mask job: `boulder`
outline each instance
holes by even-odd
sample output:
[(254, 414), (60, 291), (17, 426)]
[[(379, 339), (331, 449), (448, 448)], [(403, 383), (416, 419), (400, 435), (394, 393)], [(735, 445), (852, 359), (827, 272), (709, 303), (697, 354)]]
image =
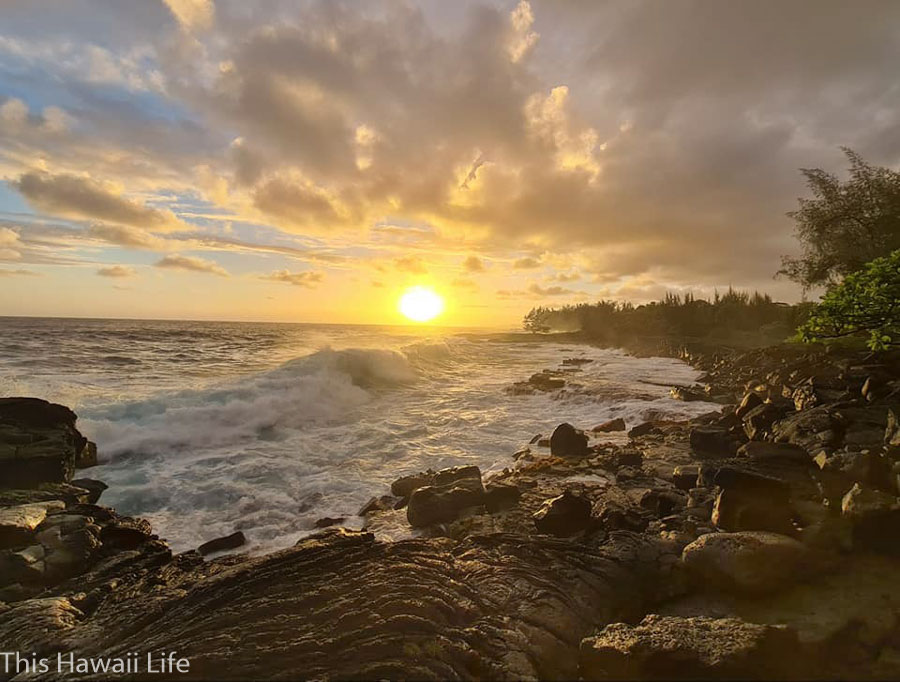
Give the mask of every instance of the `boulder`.
[(656, 431), (656, 425), (652, 422), (645, 422), (637, 425), (628, 431), (628, 436), (631, 438), (635, 438), (650, 434)]
[(615, 459), (616, 466), (620, 468), (625, 467), (629, 467), (640, 468), (643, 463), (643, 456), (642, 452), (636, 449), (627, 449), (617, 450)]
[(482, 505), (484, 501), (484, 489), (478, 467), (455, 467), (443, 470), (434, 476), (434, 484), (418, 488), (410, 495), (407, 511), (407, 518), (411, 526), (418, 528), (456, 520), (465, 509)]
[(0, 508), (0, 548), (15, 547), (22, 545), (28, 542), (38, 527), (45, 519), (49, 511), (65, 508), (64, 503), (59, 501), (48, 501), (39, 503)]
[(87, 499), (84, 501), (90, 504), (96, 504), (104, 491), (109, 487), (103, 482), (95, 479), (85, 478), (80, 478), (71, 480), (72, 485), (88, 491)]
[(90, 441), (86, 441), (84, 446), (76, 456), (75, 463), (74, 462), (75, 469), (83, 469), (95, 466), (99, 464), (96, 444)]
[(672, 480), (674, 485), (681, 490), (687, 491), (696, 486), (699, 473), (699, 467), (695, 465), (681, 465), (675, 467), (672, 474)]
[(642, 532), (649, 526), (648, 514), (636, 507), (611, 500), (606, 500), (600, 507), (598, 518), (599, 522), (606, 531), (622, 530), (634, 532)]
[(711, 513), (711, 521), (716, 528), (727, 531), (769, 531), (785, 534), (793, 534), (795, 530), (792, 523), (793, 511), (787, 495), (777, 495), (770, 498), (757, 491), (737, 487), (720, 490), (716, 496)]
[(491, 483), (486, 486), (483, 501), (484, 505), (489, 513), (496, 513), (510, 509), (517, 505), (521, 496), (521, 492), (517, 485), (498, 483)]
[(128, 517), (116, 517), (106, 525), (102, 526), (101, 539), (103, 544), (114, 549), (128, 550), (135, 549), (153, 537), (152, 528), (149, 522), (144, 519)]
[(340, 524), (341, 524), (345, 521), (345, 517), (323, 517), (315, 521), (314, 527), (319, 529), (326, 528)]
[(77, 458), (87, 446), (88, 441), (75, 429), (76, 415), (66, 407), (34, 398), (15, 398), (0, 398), (0, 479), (7, 488), (32, 488), (43, 482), (66, 482), (71, 479)]
[(767, 402), (756, 406), (745, 413), (743, 417), (743, 425), (744, 431), (748, 438), (752, 440), (762, 440), (768, 437), (771, 433), (772, 426), (775, 422), (784, 418), (788, 411), (783, 405)]
[(683, 495), (673, 490), (647, 490), (641, 497), (639, 503), (640, 507), (654, 515), (657, 518), (667, 517), (677, 510), (684, 508), (686, 504), (686, 496)]
[(728, 592), (758, 594), (777, 591), (791, 585), (803, 574), (810, 562), (810, 551), (801, 542), (781, 534), (758, 531), (745, 531), (732, 533), (715, 533), (703, 535), (685, 547), (682, 556), (683, 565), (699, 586), (708, 586)]
[(679, 386), (670, 389), (669, 395), (673, 399), (687, 402), (702, 401), (710, 400), (707, 393), (701, 389)]
[(246, 537), (241, 531), (237, 531), (229, 535), (219, 537), (201, 544), (197, 549), (198, 553), (204, 556), (216, 552), (228, 550), (243, 546), (246, 542)]
[(389, 511), (393, 509), (402, 498), (398, 498), (391, 495), (374, 496), (364, 505), (362, 506), (357, 514), (359, 516), (366, 516), (373, 513)]
[(592, 428), (591, 431), (597, 433), (604, 433), (624, 431), (626, 430), (626, 422), (620, 417), (602, 423)]
[(755, 391), (750, 391), (744, 395), (740, 403), (734, 413), (739, 419), (743, 420), (746, 415), (752, 410), (765, 402), (763, 398)]
[(690, 444), (695, 454), (702, 458), (712, 457), (721, 458), (732, 456), (736, 453), (739, 443), (727, 429), (721, 426), (711, 425), (695, 426), (690, 433)]
[(900, 554), (900, 498), (880, 491), (864, 487), (857, 482), (843, 498), (841, 506), (842, 516), (851, 523), (854, 547), (869, 549), (875, 551), (892, 554)]
[(796, 631), (784, 625), (764, 625), (747, 623), (735, 618), (723, 618), (663, 616), (647, 615), (637, 626), (620, 623), (609, 624), (596, 636), (583, 639), (580, 646), (579, 661), (580, 677), (585, 680), (742, 679), (791, 679), (798, 671), (798, 651), (800, 647)]
[(403, 498), (408, 498), (415, 489), (432, 484), (434, 478), (435, 472), (428, 470), (428, 471), (410, 475), (404, 476), (394, 481), (391, 486), (391, 493), (395, 496)]
[(575, 366), (592, 363), (595, 361), (588, 358), (572, 357), (574, 358), (567, 358), (562, 361), (562, 365), (571, 366)]
[(561, 457), (581, 457), (587, 454), (588, 450), (588, 439), (584, 432), (577, 429), (569, 423), (562, 423), (555, 428), (550, 438), (550, 447), (551, 455)]
[(4, 587), (21, 583), (35, 583), (43, 581), (46, 568), (45, 559), (45, 551), (42, 545), (37, 544), (18, 550), (0, 550), (0, 586)]
[(565, 385), (565, 380), (561, 378), (553, 376), (547, 372), (535, 373), (530, 377), (527, 383), (536, 390), (545, 391), (551, 391), (563, 388)]
[(591, 521), (591, 502), (587, 499), (570, 491), (566, 490), (562, 495), (546, 500), (538, 511), (533, 514), (532, 518), (538, 532), (563, 537), (572, 536), (588, 528)]
[(834, 412), (826, 407), (817, 407), (792, 414), (773, 424), (772, 429), (773, 439), (777, 442), (786, 442), (798, 445), (809, 451), (815, 451), (824, 448), (837, 446), (840, 442), (843, 432), (843, 425)]
[(887, 423), (883, 439), (886, 446), (900, 447), (900, 419), (895, 409), (889, 409), (887, 415)]
[(805, 465), (812, 465), (812, 459), (805, 449), (792, 443), (775, 443), (763, 441), (751, 441), (740, 447), (737, 452), (738, 456), (760, 461), (775, 460), (780, 460), (799, 463)]

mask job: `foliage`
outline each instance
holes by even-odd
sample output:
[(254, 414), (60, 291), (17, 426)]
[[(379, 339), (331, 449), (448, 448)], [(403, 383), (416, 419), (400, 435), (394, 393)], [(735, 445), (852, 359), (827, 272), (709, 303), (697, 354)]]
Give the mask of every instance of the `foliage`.
[(647, 337), (667, 337), (675, 339), (726, 339), (737, 342), (752, 339), (760, 344), (780, 341), (789, 336), (804, 319), (810, 306), (806, 304), (795, 306), (774, 302), (769, 296), (756, 293), (751, 294), (730, 289), (724, 294), (716, 293), (712, 301), (696, 298), (692, 295), (667, 294), (663, 300), (637, 306), (627, 302), (602, 301), (554, 308), (538, 307), (533, 309), (524, 317), (523, 326), (527, 331), (581, 331), (594, 340), (610, 344), (624, 343), (632, 339)]
[(803, 254), (801, 258), (783, 257), (780, 273), (799, 283), (806, 289), (820, 285), (834, 285), (872, 259), (900, 248), (900, 173), (887, 168), (871, 166), (850, 149), (842, 148), (850, 163), (850, 179), (843, 183), (834, 175), (819, 169), (801, 169), (814, 198), (799, 200), (799, 209), (788, 214), (796, 223), (796, 234), (803, 247)]
[(801, 338), (808, 342), (864, 334), (868, 334), (868, 347), (873, 350), (884, 350), (893, 346), (900, 346), (900, 250), (895, 250), (890, 255), (874, 259), (857, 272), (849, 275), (838, 285), (833, 287), (823, 296), (822, 301), (799, 330)]

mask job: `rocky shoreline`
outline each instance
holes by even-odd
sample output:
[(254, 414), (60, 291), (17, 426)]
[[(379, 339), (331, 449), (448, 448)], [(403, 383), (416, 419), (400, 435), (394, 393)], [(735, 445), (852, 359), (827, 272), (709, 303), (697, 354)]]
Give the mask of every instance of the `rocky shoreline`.
[[(288, 549), (256, 558), (238, 554), (205, 560), (199, 550), (175, 555), (143, 520), (126, 517), (98, 504), (104, 485), (75, 472), (96, 462), (96, 448), (79, 433), (71, 410), (32, 398), (0, 398), (0, 637), (5, 650), (40, 656), (116, 657), (132, 652), (175, 651), (192, 662), (187, 679), (315, 678), (340, 679), (900, 679), (900, 391), (900, 356), (820, 351), (787, 346), (740, 352), (677, 350), (680, 356), (705, 373), (697, 387), (672, 387), (675, 398), (719, 402), (722, 408), (684, 422), (651, 421), (629, 429), (620, 419), (594, 426), (562, 424), (511, 457), (509, 468), (485, 480), (476, 466), (424, 472), (396, 480), (389, 495), (373, 498), (360, 512), (367, 520), (362, 532), (332, 526)], [(564, 391), (584, 360), (572, 357), (510, 388), (511, 392)], [(377, 529), (399, 524), (417, 529), (418, 537), (394, 542), (376, 541)], [(244, 538), (231, 535), (203, 552), (239, 548)], [(33, 678), (62, 677), (50, 671)]]

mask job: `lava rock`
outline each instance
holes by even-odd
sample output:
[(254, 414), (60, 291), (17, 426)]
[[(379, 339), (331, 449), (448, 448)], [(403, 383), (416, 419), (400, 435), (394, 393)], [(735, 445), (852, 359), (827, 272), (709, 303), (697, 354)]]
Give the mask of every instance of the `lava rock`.
[(757, 531), (746, 531), (733, 533), (714, 533), (701, 536), (683, 550), (682, 559), (683, 565), (699, 586), (709, 586), (729, 592), (752, 594), (774, 592), (790, 585), (800, 577), (811, 562), (810, 550), (799, 541), (781, 534)]
[(626, 429), (626, 424), (623, 418), (616, 418), (602, 423), (592, 428), (591, 431), (595, 433), (605, 433), (625, 431)]
[(314, 525), (315, 528), (326, 528), (340, 524), (345, 521), (345, 517), (322, 517), (315, 522)]
[(812, 465), (811, 458), (805, 449), (792, 443), (776, 443), (761, 441), (751, 441), (740, 447), (737, 452), (738, 456), (760, 461), (773, 460), (780, 460), (799, 463), (805, 465)]
[(644, 422), (634, 427), (628, 431), (628, 436), (631, 438), (636, 438), (656, 432), (656, 425), (652, 422)]
[(562, 423), (555, 428), (550, 438), (550, 451), (553, 456), (564, 457), (580, 457), (586, 455), (588, 451), (588, 439), (585, 433), (577, 429), (569, 423)]
[(708, 457), (715, 457), (722, 458), (734, 455), (738, 448), (739, 443), (731, 433), (724, 427), (711, 425), (694, 427), (690, 433), (690, 444), (695, 454), (703, 458)]
[[(435, 485), (421, 487), (415, 490), (410, 497), (407, 509), (407, 518), (411, 526), (418, 528), (456, 520), (464, 509), (482, 505), (484, 501), (484, 489), (478, 467), (456, 467), (452, 469), (443, 470), (435, 476)], [(437, 482), (444, 481), (443, 485)], [(477, 477), (472, 474), (477, 473)]]
[(49, 501), (40, 503), (21, 505), (12, 507), (0, 508), (0, 548), (16, 547), (28, 542), (38, 527), (45, 519), (49, 511), (64, 508), (64, 503), (59, 501)]
[(777, 442), (786, 442), (798, 445), (809, 451), (816, 451), (822, 448), (833, 447), (840, 443), (843, 432), (843, 425), (837, 416), (828, 407), (817, 407), (792, 414), (773, 424), (772, 429), (773, 439)]
[(389, 495), (373, 496), (357, 513), (358, 516), (366, 516), (373, 513), (388, 511), (393, 510), (398, 502), (403, 500), (399, 498)]
[(241, 531), (237, 531), (229, 535), (213, 539), (200, 545), (196, 550), (203, 556), (216, 552), (228, 550), (243, 546), (246, 542), (246, 537)]
[(580, 677), (585, 680), (742, 679), (793, 679), (798, 668), (798, 652), (800, 648), (797, 632), (785, 625), (764, 625), (747, 623), (735, 618), (723, 618), (663, 616), (647, 615), (637, 626), (620, 623), (609, 624), (596, 636), (582, 639), (579, 653)]
[(391, 491), (394, 496), (404, 498), (408, 498), (415, 489), (429, 485), (431, 485), (434, 479), (435, 472), (430, 470), (420, 473), (404, 476), (394, 481), (391, 486)]
[(545, 501), (539, 510), (531, 516), (538, 532), (567, 538), (584, 530), (591, 524), (591, 504), (589, 500), (568, 490), (561, 495)]
[(856, 483), (844, 497), (841, 504), (842, 516), (851, 522), (853, 529), (853, 545), (857, 547), (890, 554), (900, 554), (900, 498), (877, 490), (866, 488)]
[(681, 465), (674, 468), (672, 475), (673, 484), (680, 490), (688, 491), (696, 486), (699, 473), (699, 467), (695, 465)]
[(752, 440), (762, 440), (768, 437), (771, 433), (772, 426), (775, 422), (784, 418), (788, 412), (787, 408), (778, 404), (766, 402), (755, 407), (746, 412), (743, 417), (743, 425), (744, 431), (748, 438)]
[(96, 504), (104, 491), (108, 489), (107, 484), (98, 480), (87, 478), (80, 478), (71, 480), (71, 484), (88, 491), (88, 495), (85, 501), (90, 504)]
[(483, 502), (489, 513), (496, 513), (510, 509), (517, 505), (521, 496), (521, 490), (515, 485), (496, 483), (492, 483), (486, 486)]
[(765, 402), (761, 396), (756, 391), (752, 391), (745, 394), (734, 413), (736, 417), (742, 420), (752, 410)]

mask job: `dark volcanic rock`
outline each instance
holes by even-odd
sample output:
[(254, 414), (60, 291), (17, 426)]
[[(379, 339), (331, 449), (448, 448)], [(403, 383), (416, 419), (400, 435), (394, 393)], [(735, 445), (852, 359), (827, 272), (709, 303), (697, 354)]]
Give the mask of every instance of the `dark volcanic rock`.
[(514, 485), (498, 483), (491, 483), (486, 486), (483, 500), (483, 504), (490, 513), (496, 513), (510, 509), (517, 505), (521, 496), (521, 492), (518, 486)]
[(398, 498), (391, 495), (374, 496), (361, 508), (357, 514), (359, 516), (365, 516), (379, 512), (389, 511), (395, 508), (397, 504), (403, 498)]
[(630, 438), (636, 438), (653, 433), (656, 429), (656, 425), (652, 422), (645, 422), (637, 425), (627, 432)]
[(738, 449), (739, 443), (735, 438), (725, 427), (710, 425), (708, 426), (695, 426), (690, 433), (690, 443), (694, 453), (703, 458), (708, 457), (722, 458), (734, 455)]
[(103, 482), (95, 479), (85, 478), (80, 478), (71, 480), (71, 484), (80, 488), (87, 490), (89, 494), (84, 501), (90, 504), (96, 504), (104, 491), (109, 487)]
[(410, 495), (406, 518), (413, 527), (424, 527), (438, 523), (446, 523), (457, 519), (464, 509), (484, 504), (484, 489), (478, 467), (468, 466), (442, 470), (434, 476), (434, 485), (418, 488)]
[(626, 431), (626, 424), (623, 418), (616, 418), (602, 423), (592, 428), (591, 431), (597, 433), (605, 433), (622, 431)]
[(756, 391), (752, 391), (745, 394), (737, 408), (735, 410), (736, 417), (742, 420), (752, 410), (765, 402), (763, 398)]
[(687, 491), (696, 486), (699, 473), (699, 467), (695, 465), (681, 465), (674, 468), (672, 476), (672, 480), (674, 485), (681, 490)]
[(45, 520), (49, 511), (63, 509), (64, 503), (51, 501), (44, 503), (29, 504), (10, 507), (0, 508), (0, 548), (23, 546), (30, 540), (38, 526)]
[(771, 433), (772, 427), (775, 422), (782, 419), (788, 414), (789, 410), (786, 406), (775, 403), (766, 402), (755, 407), (746, 412), (743, 417), (743, 426), (746, 436), (752, 440), (761, 440), (768, 437)]
[(584, 530), (589, 526), (591, 519), (591, 502), (583, 497), (566, 490), (562, 495), (545, 501), (539, 510), (532, 515), (535, 526), (539, 532), (554, 535), (558, 537), (567, 537), (578, 533)]
[(755, 460), (783, 460), (806, 465), (812, 465), (812, 459), (805, 449), (792, 443), (774, 443), (762, 441), (751, 441), (740, 447), (737, 454), (741, 457), (746, 457)]
[(394, 496), (404, 498), (408, 498), (415, 489), (432, 484), (434, 478), (435, 472), (429, 471), (401, 477), (392, 483), (391, 487), (391, 491)]
[(678, 386), (670, 389), (670, 396), (674, 399), (689, 402), (710, 400), (709, 396), (701, 389)]
[(809, 451), (815, 451), (824, 447), (833, 447), (839, 444), (843, 433), (843, 424), (829, 407), (823, 406), (795, 413), (775, 423), (772, 427), (772, 433), (775, 441), (792, 443), (803, 447)]
[(584, 433), (568, 423), (562, 423), (555, 428), (550, 438), (550, 450), (552, 455), (560, 457), (580, 457), (586, 455), (588, 451), (587, 443), (588, 439)]
[(323, 517), (314, 522), (314, 527), (319, 529), (326, 528), (340, 524), (345, 521), (345, 517)]
[(735, 618), (680, 617), (648, 615), (636, 626), (620, 623), (608, 625), (597, 636), (583, 639), (580, 649), (580, 675), (585, 680), (650, 680), (673, 679), (695, 680), (752, 679), (793, 679), (802, 668), (798, 655), (800, 648), (797, 632), (783, 625), (761, 625), (747, 623)]

